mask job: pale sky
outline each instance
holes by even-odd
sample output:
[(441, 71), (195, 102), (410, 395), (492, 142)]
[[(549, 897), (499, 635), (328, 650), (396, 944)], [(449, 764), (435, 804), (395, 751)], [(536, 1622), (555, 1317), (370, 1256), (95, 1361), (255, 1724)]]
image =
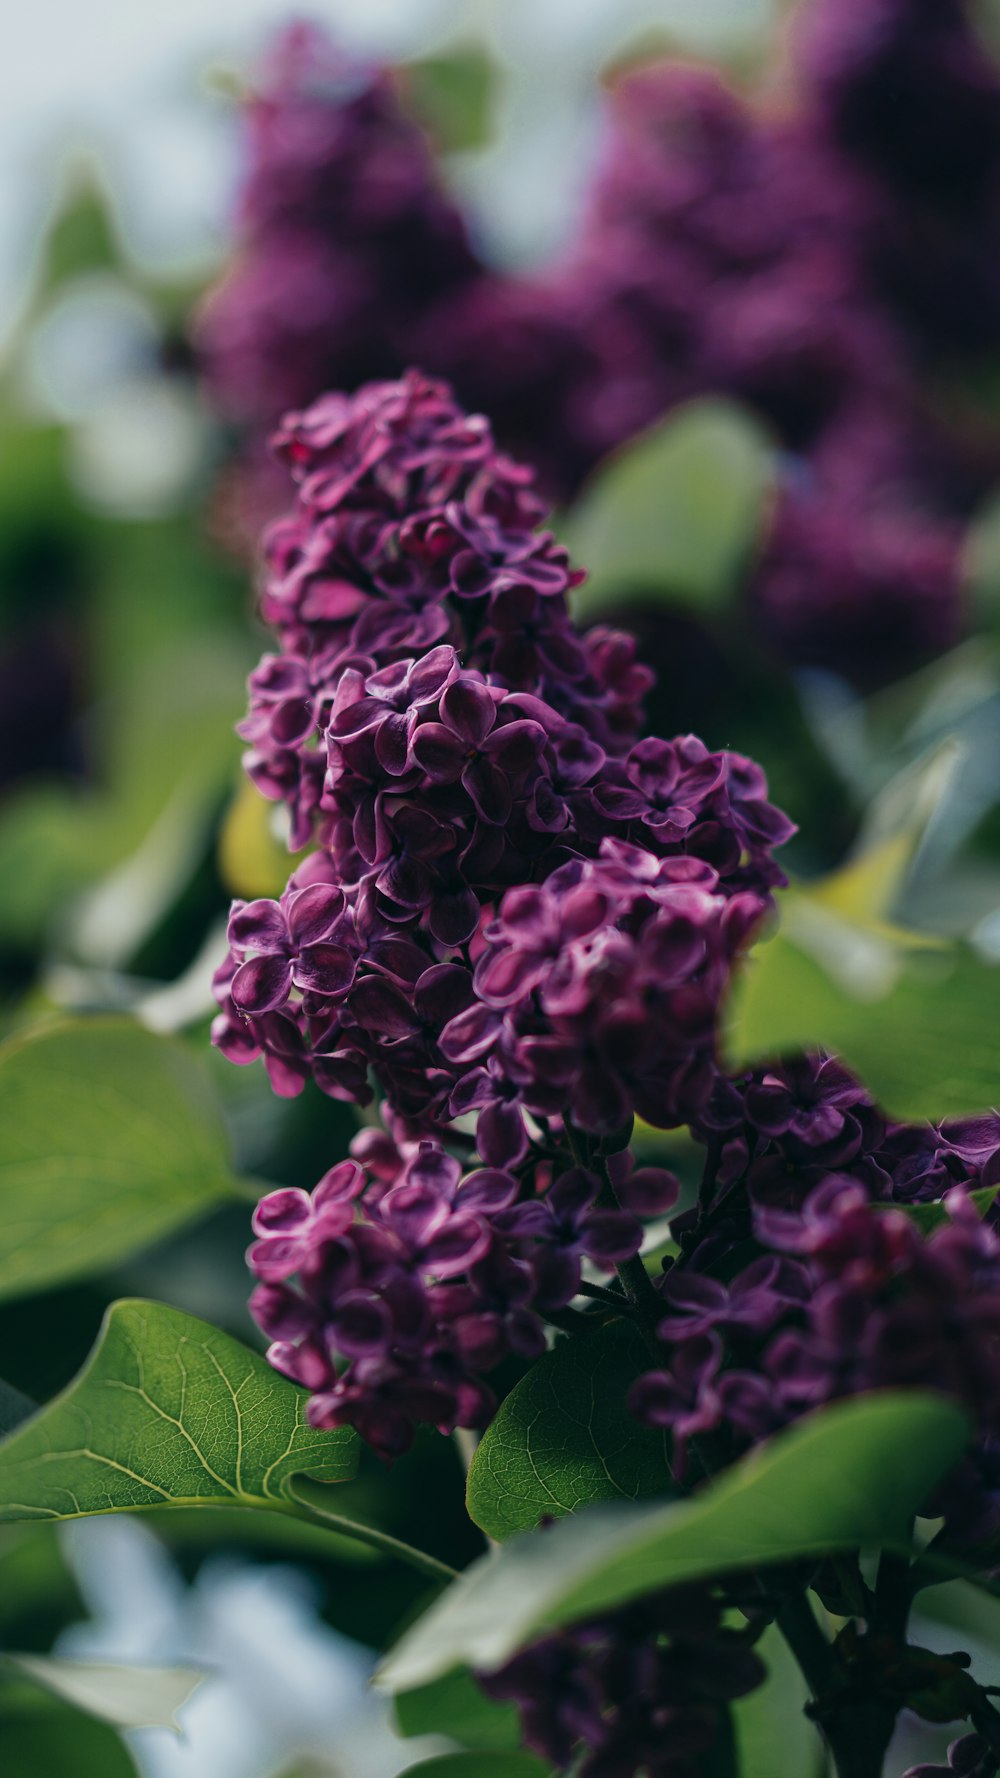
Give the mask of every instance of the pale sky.
[(84, 144), (99, 155), (135, 249), (150, 260), (196, 262), (218, 246), (235, 174), (231, 120), (206, 79), (211, 70), (244, 67), (273, 29), (298, 13), (317, 18), (359, 49), (396, 56), (426, 52), (457, 38), (487, 37), (509, 68), (496, 149), (457, 170), (472, 195), (488, 196), (490, 225), (501, 250), (524, 257), (543, 250), (567, 214), (567, 196), (584, 151), (594, 70), (615, 50), (650, 26), (673, 32), (696, 50), (756, 34), (771, 9), (771, 0), (317, 0), (303, 6), (262, 0), (21, 0), (5, 18), (5, 55), (0, 61), (0, 336), (6, 331), (40, 225), (43, 204), (68, 153)]

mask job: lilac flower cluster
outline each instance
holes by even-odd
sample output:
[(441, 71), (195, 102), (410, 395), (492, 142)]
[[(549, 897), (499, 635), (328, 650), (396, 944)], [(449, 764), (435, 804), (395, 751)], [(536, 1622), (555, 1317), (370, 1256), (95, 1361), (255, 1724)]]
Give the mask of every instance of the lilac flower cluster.
[(493, 1698), (513, 1701), (519, 1706), (526, 1743), (560, 1771), (568, 1769), (582, 1743), (582, 1763), (571, 1765), (580, 1778), (628, 1778), (640, 1772), (648, 1778), (699, 1778), (720, 1743), (725, 1705), (756, 1689), (766, 1676), (762, 1662), (736, 1631), (722, 1625), (722, 1607), (709, 1589), (688, 1586), (649, 1596), (630, 1606), (544, 1638), (518, 1654), (499, 1671), (478, 1676), (483, 1689)]
[(313, 1426), (353, 1425), (384, 1458), (393, 1459), (408, 1448), (420, 1421), (444, 1430), (487, 1425), (497, 1401), (484, 1377), (509, 1355), (531, 1360), (545, 1349), (543, 1317), (555, 1316), (578, 1292), (584, 1259), (607, 1272), (637, 1252), (643, 1231), (637, 1214), (670, 1207), (678, 1189), (671, 1174), (619, 1165), (622, 1205), (599, 1203), (600, 1180), (580, 1167), (564, 1171), (542, 1192), (513, 1172), (485, 1166), (464, 1174), (456, 1157), (429, 1140), (397, 1147), (383, 1133), (367, 1129), (354, 1142), (355, 1156), (330, 1170), (311, 1194), (288, 1187), (272, 1192), (257, 1206), (252, 1223), (258, 1238), (247, 1257), (258, 1282), (250, 1303), (255, 1319), (272, 1341), (267, 1357), (275, 1367), (311, 1391), (308, 1418)]
[(531, 457), (549, 493), (565, 499), (605, 452), (685, 399), (717, 391), (750, 403), (781, 443), (782, 487), (748, 596), (762, 639), (787, 658), (880, 677), (954, 642), (962, 626), (961, 529), (1000, 467), (1000, 440), (946, 392), (956, 359), (973, 372), (997, 340), (1000, 211), (1000, 79), (964, 0), (816, 0), (795, 37), (797, 93), (785, 111), (739, 96), (711, 71), (666, 63), (628, 75), (609, 99), (604, 146), (577, 237), (561, 260), (527, 277), (488, 269), (470, 252), (458, 212), (439, 192), (422, 135), (404, 116), (388, 77), (351, 70), (316, 33), (295, 33), (280, 44), (263, 92), (249, 103), (251, 162), (242, 208), (242, 258), (205, 309), (199, 332), (206, 377), (225, 411), (261, 427), (322, 388), (398, 373), (411, 359), (450, 379), (466, 404), (490, 413), (502, 445)]
[(247, 767), (258, 788), (289, 807), (292, 845), (318, 844), (279, 900), (236, 905), (230, 924), (230, 955), (217, 976), (216, 1043), (239, 1063), (264, 1055), (277, 1091), (296, 1093), (310, 1074), (332, 1096), (365, 1103), (373, 1070), (406, 1134), (429, 1133), (478, 1110), (482, 1158), (502, 1167), (522, 1159), (529, 1139), (523, 1116), (556, 1117), (569, 1105), (583, 1129), (608, 1134), (637, 1108), (660, 1125), (694, 1114), (712, 1088), (715, 1015), (732, 964), (782, 878), (772, 853), (791, 833), (752, 761), (707, 751), (696, 739), (636, 740), (646, 675), (627, 640), (603, 629), (578, 638), (565, 599), (579, 575), (539, 522), (529, 474), (495, 452), (487, 422), (463, 414), (444, 387), (411, 373), (399, 383), (370, 385), (353, 398), (329, 396), (286, 421), (278, 441), (300, 487), (295, 511), (271, 530), (263, 608), (283, 646), (252, 674)]
[(425, 135), (404, 115), (389, 72), (362, 68), (337, 51), (320, 28), (298, 24), (283, 32), (269, 57), (267, 87), (249, 96), (244, 107), (247, 165), (238, 213), (239, 248), (235, 263), (205, 302), (196, 323), (196, 338), (210, 393), (228, 418), (268, 431), (286, 410), (308, 401), (323, 389), (352, 385), (369, 377), (399, 374), (411, 357), (415, 328), (426, 307), (467, 278), (476, 267), (461, 217), (441, 189)]
[[(657, 1332), (669, 1354), (669, 1367), (650, 1372), (634, 1385), (629, 1401), (638, 1418), (672, 1431), (677, 1464), (684, 1470), (692, 1438), (714, 1468), (804, 1413), (839, 1398), (882, 1388), (933, 1387), (964, 1403), (982, 1442), (994, 1437), (1000, 1424), (1000, 1240), (959, 1186), (945, 1196), (942, 1222), (926, 1235), (903, 1210), (875, 1206), (861, 1184), (833, 1173), (795, 1211), (759, 1207), (752, 1222), (760, 1254), (722, 1283), (707, 1269), (719, 1256), (711, 1237), (666, 1274), (661, 1290), (665, 1311)], [(978, 1514), (978, 1531), (986, 1518), (1000, 1524), (1000, 1496), (995, 1493)], [(963, 1510), (954, 1533), (967, 1536), (970, 1524)], [(939, 1506), (946, 1515), (950, 1505), (946, 1489)], [(967, 1493), (958, 1477), (959, 1499)]]
[[(810, 1192), (834, 1172), (860, 1183), (873, 1200), (909, 1204), (941, 1201), (955, 1185), (971, 1190), (1000, 1183), (1000, 1117), (995, 1113), (934, 1124), (897, 1124), (885, 1118), (866, 1088), (834, 1057), (818, 1053), (797, 1056), (740, 1078), (717, 1077), (710, 1100), (695, 1129), (707, 1152), (700, 1210), (747, 1228), (747, 1217), (756, 1209), (798, 1210)], [(687, 1219), (692, 1230), (699, 1228), (699, 1215)]]

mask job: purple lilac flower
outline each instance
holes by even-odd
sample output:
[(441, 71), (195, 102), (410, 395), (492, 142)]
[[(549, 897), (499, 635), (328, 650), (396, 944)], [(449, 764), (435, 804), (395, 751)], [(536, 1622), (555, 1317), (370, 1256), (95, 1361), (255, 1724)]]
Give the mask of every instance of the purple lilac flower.
[(570, 1766), (584, 1778), (695, 1778), (704, 1771), (720, 1736), (726, 1704), (756, 1689), (767, 1675), (759, 1658), (734, 1631), (723, 1626), (721, 1606), (708, 1588), (689, 1586), (650, 1595), (636, 1603), (545, 1637), (518, 1653), (498, 1671), (476, 1676), (489, 1697), (516, 1703), (526, 1744), (562, 1771)]
[(903, 505), (870, 502), (838, 495), (819, 484), (807, 489), (787, 489), (777, 503), (762, 558), (749, 592), (761, 634), (776, 652), (795, 663), (828, 667), (873, 683), (897, 673), (900, 659), (928, 658), (956, 644), (963, 627), (961, 532), (953, 521), (923, 517), (912, 491)]
[[(411, 373), (399, 383), (370, 385), (353, 398), (332, 394), (284, 422), (278, 441), (299, 488), (295, 511), (271, 531), (263, 607), (282, 644), (251, 675), (247, 770), (264, 793), (289, 807), (292, 845), (317, 847), (278, 900), (233, 910), (230, 957), (219, 973), (216, 1042), (238, 1063), (264, 1055), (279, 1092), (298, 1092), (310, 1074), (329, 1095), (365, 1102), (371, 1072), (412, 1136), (443, 1130), (451, 1119), (478, 1112), (482, 1159), (505, 1167), (522, 1161), (531, 1138), (524, 1115), (561, 1116), (566, 1082), (582, 1128), (609, 1129), (641, 1105), (653, 1122), (673, 1122), (702, 1103), (712, 1079), (715, 1016), (732, 961), (783, 877), (772, 855), (793, 828), (768, 802), (761, 770), (741, 755), (709, 753), (695, 737), (637, 742), (640, 700), (648, 682), (629, 641), (603, 629), (582, 640), (568, 618), (565, 595), (580, 576), (539, 521), (530, 474), (496, 452), (486, 421), (463, 413), (444, 386)], [(574, 950), (577, 1008), (559, 977), (500, 1015), (481, 987), (497, 966), (480, 956), (529, 884), (556, 901), (582, 869), (595, 879), (583, 897), (594, 918)], [(560, 1036), (538, 1043), (536, 1025), (555, 1015), (560, 993)], [(302, 909), (322, 910), (301, 933)]]
[[(724, 1208), (730, 1219), (746, 1218), (753, 1207), (787, 1210), (794, 1218), (808, 1194), (832, 1171), (859, 1182), (872, 1199), (908, 1204), (942, 1199), (954, 1184), (973, 1190), (1000, 1180), (1000, 1122), (995, 1115), (945, 1121), (942, 1125), (889, 1123), (868, 1090), (837, 1058), (820, 1053), (797, 1055), (740, 1078), (719, 1077), (693, 1131), (709, 1150), (702, 1198), (715, 1214)], [(697, 1232), (697, 1218), (685, 1222)]]
[[(598, 1203), (600, 1181), (579, 1168), (564, 1171), (538, 1196), (531, 1177), (488, 1166), (464, 1173), (460, 1161), (438, 1144), (426, 1141), (396, 1147), (384, 1136), (367, 1132), (354, 1143), (355, 1155), (332, 1169), (311, 1194), (284, 1187), (263, 1198), (253, 1217), (256, 1240), (247, 1257), (257, 1281), (250, 1310), (271, 1341), (269, 1362), (310, 1391), (309, 1420), (316, 1426), (353, 1425), (382, 1456), (392, 1459), (407, 1448), (420, 1421), (445, 1429), (486, 1424), (496, 1405), (485, 1376), (509, 1355), (532, 1359), (545, 1348), (541, 1315), (562, 1309), (578, 1291), (583, 1257), (606, 1273), (638, 1250), (642, 1229), (633, 1213)], [(667, 1196), (649, 1169), (647, 1186)]]
[(660, 1127), (692, 1118), (708, 1097), (714, 1080), (714, 1033), (718, 1003), (731, 965), (765, 910), (759, 893), (722, 894), (717, 873), (691, 855), (663, 858), (628, 843), (606, 839), (597, 859), (568, 861), (540, 885), (509, 890), (484, 935), (484, 948), (473, 977), (475, 1001), (443, 1029), (440, 1049), (453, 1063), (480, 1066), (489, 1057), (503, 1076), (517, 1083), (524, 1108), (542, 1118), (566, 1112), (579, 1129), (607, 1135), (626, 1124), (633, 1111)]
[[(956, 1185), (945, 1198), (945, 1220), (927, 1235), (901, 1210), (875, 1206), (862, 1184), (834, 1173), (812, 1192), (798, 1211), (758, 1207), (752, 1227), (761, 1254), (722, 1285), (700, 1268), (698, 1247), (665, 1276), (662, 1289), (667, 1312), (659, 1329), (669, 1361), (634, 1384), (630, 1403), (640, 1419), (671, 1429), (682, 1472), (689, 1440), (694, 1433), (725, 1461), (811, 1409), (840, 1398), (883, 1388), (933, 1387), (963, 1403), (973, 1421), (977, 1446), (995, 1439), (1000, 1428), (1000, 1240)], [(970, 1492), (967, 1472), (942, 1489), (935, 1506), (949, 1520), (960, 1504), (965, 1520)]]
[[(527, 277), (483, 269), (469, 250), (458, 211), (440, 192), (422, 134), (402, 113), (390, 75), (354, 68), (318, 32), (298, 28), (280, 42), (262, 92), (248, 104), (250, 162), (242, 204), (241, 256), (203, 311), (199, 334), (208, 385), (225, 411), (256, 429), (244, 467), (248, 503), (275, 510), (275, 482), (261, 462), (260, 429), (322, 388), (393, 373), (415, 360), (450, 379), (467, 405), (490, 412), (503, 447), (530, 455), (550, 496), (567, 499), (602, 455), (686, 399), (718, 392), (751, 404), (790, 455), (786, 489), (750, 598), (764, 641), (788, 660), (883, 676), (952, 642), (961, 626), (956, 528), (997, 476), (997, 440), (926, 391), (960, 354), (972, 363), (997, 340), (1000, 79), (963, 0), (816, 1), (800, 34), (800, 90), (784, 110), (736, 94), (712, 71), (664, 62), (627, 75), (608, 97), (602, 150), (577, 237), (561, 260)], [(524, 680), (512, 657), (547, 654), (521, 587), (500, 611), (494, 643), (507, 683)], [(317, 605), (337, 605), (318, 534), (285, 542)], [(869, 425), (856, 431), (860, 411), (893, 436), (891, 466)], [(858, 467), (847, 489), (833, 457)], [(310, 784), (301, 821), (316, 807)]]
[(197, 342), (210, 393), (226, 414), (237, 421), (270, 428), (285, 410), (309, 400), (321, 389), (400, 372), (410, 359), (415, 332), (426, 307), (477, 270), (460, 215), (442, 191), (423, 132), (403, 113), (391, 75), (351, 63), (316, 27), (294, 25), (279, 38), (268, 59), (264, 85), (245, 102), (247, 167), (238, 216), (240, 243), (235, 264), (204, 304), (197, 326)]

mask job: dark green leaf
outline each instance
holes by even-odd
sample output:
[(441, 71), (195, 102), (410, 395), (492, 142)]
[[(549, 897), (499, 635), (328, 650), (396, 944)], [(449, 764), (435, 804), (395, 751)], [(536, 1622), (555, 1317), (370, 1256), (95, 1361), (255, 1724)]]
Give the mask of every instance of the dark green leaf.
[(3, 1778), (136, 1778), (136, 1769), (120, 1736), (110, 1727), (53, 1700), (43, 1700), (25, 1690), (25, 1695), (9, 1696), (5, 1687), (0, 1693), (0, 1749)]
[(641, 1427), (625, 1408), (629, 1385), (648, 1365), (648, 1352), (632, 1324), (623, 1320), (562, 1341), (538, 1361), (505, 1400), (478, 1446), (469, 1471), (467, 1502), (472, 1519), (491, 1537), (501, 1542), (516, 1532), (534, 1528), (547, 1515), (559, 1517), (599, 1500), (635, 1500), (672, 1491), (664, 1434)]
[(576, 1620), (657, 1589), (694, 1579), (860, 1546), (907, 1546), (911, 1518), (961, 1453), (969, 1432), (961, 1410), (941, 1397), (887, 1393), (837, 1404), (809, 1417), (739, 1463), (692, 1499), (661, 1505), (591, 1507), (541, 1532), (525, 1534), (473, 1565), (401, 1640), (382, 1667), (381, 1682), (389, 1690), (415, 1688), (459, 1665), (495, 1669), (541, 1628)]
[(645, 431), (606, 460), (590, 478), (564, 529), (573, 556), (588, 569), (588, 579), (575, 596), (575, 615), (590, 620), (617, 598), (642, 594), (709, 613), (723, 610), (731, 603), (756, 537), (773, 471), (768, 444), (756, 424), (737, 406), (715, 399), (695, 403)]
[(36, 1404), (20, 1391), (0, 1379), (0, 1439), (36, 1411)]
[(220, 1111), (199, 1060), (172, 1040), (156, 1036), (121, 1018), (64, 1021), (7, 1041), (0, 1050), (0, 1296), (14, 1296), (103, 1269), (211, 1209), (237, 1189), (230, 1170), (227, 1138)]
[(393, 1701), (398, 1730), (403, 1737), (442, 1733), (466, 1748), (491, 1750), (516, 1749), (521, 1743), (520, 1718), (514, 1705), (497, 1703), (488, 1698), (468, 1672), (456, 1671), (415, 1690), (398, 1694)]
[(277, 1375), (262, 1358), (224, 1333), (187, 1314), (154, 1303), (125, 1301), (110, 1308), (90, 1360), (68, 1389), (0, 1445), (0, 1520), (74, 1517), (128, 1509), (203, 1504), (290, 1508), (289, 1481), (299, 1471), (330, 1482), (348, 1479), (356, 1470), (358, 1441), (351, 1430), (315, 1431), (305, 1424), (306, 1393)]

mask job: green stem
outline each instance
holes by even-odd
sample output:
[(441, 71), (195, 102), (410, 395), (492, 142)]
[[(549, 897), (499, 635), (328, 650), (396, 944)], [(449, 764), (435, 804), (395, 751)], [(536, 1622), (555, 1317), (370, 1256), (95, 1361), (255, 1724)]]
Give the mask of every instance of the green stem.
[(900, 1642), (904, 1641), (912, 1601), (911, 1566), (909, 1558), (904, 1554), (884, 1549), (880, 1556), (875, 1588), (875, 1613), (879, 1629), (887, 1633)]
[(411, 1546), (374, 1526), (367, 1526), (330, 1510), (326, 1503), (331, 1491), (330, 1485), (316, 1482), (303, 1474), (291, 1478), (286, 1491), (293, 1505), (301, 1509), (302, 1515), (336, 1533), (353, 1538), (396, 1558), (441, 1584), (447, 1584), (456, 1578), (458, 1571), (428, 1553)]
[(837, 1653), (820, 1630), (806, 1593), (790, 1594), (778, 1611), (776, 1621), (807, 1682), (814, 1701), (813, 1715), (833, 1757), (837, 1778), (882, 1778), (885, 1757), (895, 1724), (895, 1711), (874, 1699), (852, 1696)]

